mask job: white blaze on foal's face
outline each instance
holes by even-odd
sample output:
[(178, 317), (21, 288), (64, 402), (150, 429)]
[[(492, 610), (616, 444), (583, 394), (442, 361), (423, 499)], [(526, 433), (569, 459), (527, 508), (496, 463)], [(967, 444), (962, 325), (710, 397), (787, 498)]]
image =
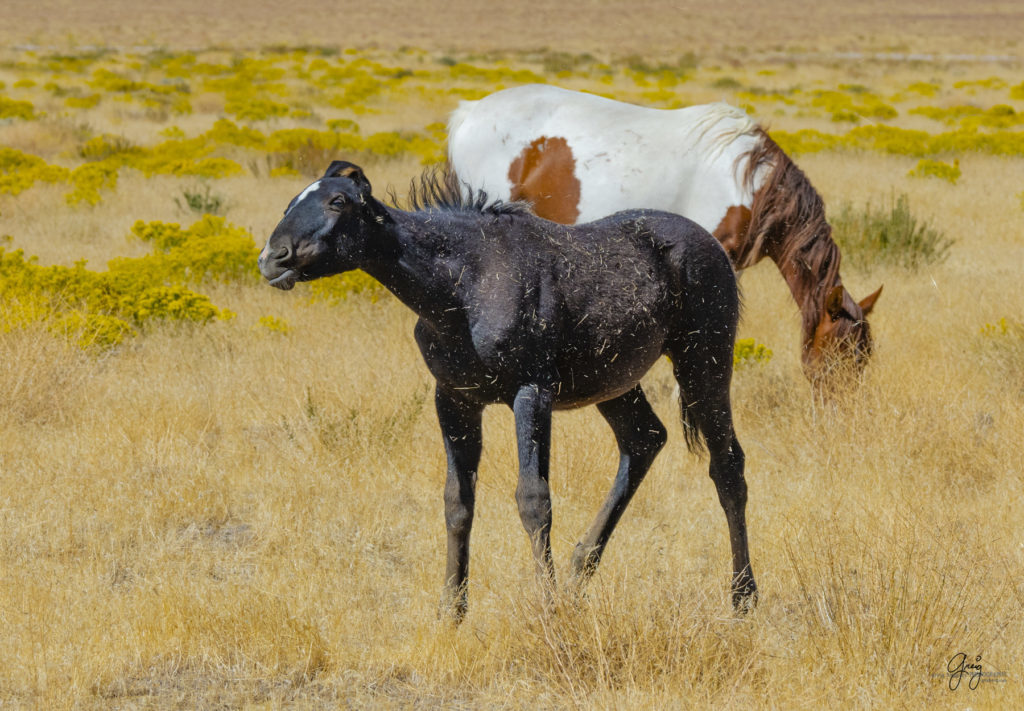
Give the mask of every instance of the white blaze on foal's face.
[(304, 189), (296, 198), (295, 200), (286, 212), (286, 214), (311, 193), (316, 191), (319, 188), (321, 180), (317, 180)]
[[(294, 199), (285, 212), (286, 215), (305, 198), (310, 194), (314, 192), (319, 188), (321, 181), (317, 180), (308, 186)], [(269, 247), (269, 239), (260, 254), (258, 259), (260, 264), (265, 261), (265, 256)]]

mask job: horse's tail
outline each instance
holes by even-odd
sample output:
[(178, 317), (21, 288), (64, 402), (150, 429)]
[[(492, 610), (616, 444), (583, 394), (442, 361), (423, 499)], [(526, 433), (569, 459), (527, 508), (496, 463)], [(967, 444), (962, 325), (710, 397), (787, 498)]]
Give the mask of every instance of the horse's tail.
[(478, 102), (479, 101), (472, 101), (464, 100), (453, 110), (449, 117), (447, 125), (448, 145), (449, 152), (451, 147), (452, 137), (457, 136), (461, 128)]

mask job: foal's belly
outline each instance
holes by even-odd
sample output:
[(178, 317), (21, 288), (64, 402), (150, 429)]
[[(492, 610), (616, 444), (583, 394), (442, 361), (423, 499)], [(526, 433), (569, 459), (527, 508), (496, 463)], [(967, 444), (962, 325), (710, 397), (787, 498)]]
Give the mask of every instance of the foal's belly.
[[(421, 321), (417, 326), (416, 335), (427, 366), (435, 378), (447, 388), (459, 392), (466, 398), (485, 404), (504, 402), (510, 405), (521, 386), (533, 384), (544, 385), (547, 380), (554, 389), (556, 409), (570, 409), (609, 400), (630, 390), (653, 365), (663, 352), (663, 340), (647, 334), (618, 335), (599, 340), (587, 339), (527, 347), (519, 350), (515, 357), (483, 357), (469, 338), (445, 338)], [(545, 362), (553, 363), (555, 368), (533, 367)], [(552, 349), (545, 357), (544, 350)]]
[(575, 408), (608, 400), (631, 390), (662, 355), (662, 349), (660, 341), (641, 343), (635, 342), (609, 343), (587, 353), (568, 351), (558, 360), (557, 370), (559, 378), (556, 388), (555, 406), (560, 409)]

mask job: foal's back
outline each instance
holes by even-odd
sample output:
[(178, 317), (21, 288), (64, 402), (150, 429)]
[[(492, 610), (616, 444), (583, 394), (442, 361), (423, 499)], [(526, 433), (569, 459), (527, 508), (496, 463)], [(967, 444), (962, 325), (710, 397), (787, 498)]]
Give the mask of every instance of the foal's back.
[[(603, 400), (629, 390), (660, 356), (668, 354), (691, 338), (708, 338), (707, 318), (717, 319), (722, 342), (732, 338), (738, 307), (734, 274), (724, 250), (712, 236), (689, 219), (661, 211), (632, 210), (579, 226), (564, 226), (526, 215), (515, 218), (521, 225), (491, 238), (470, 306), (470, 327), (475, 333), (504, 334), (504, 342), (523, 337), (531, 353), (549, 353), (563, 385), (557, 407), (573, 407)], [(504, 307), (495, 309), (496, 293)]]

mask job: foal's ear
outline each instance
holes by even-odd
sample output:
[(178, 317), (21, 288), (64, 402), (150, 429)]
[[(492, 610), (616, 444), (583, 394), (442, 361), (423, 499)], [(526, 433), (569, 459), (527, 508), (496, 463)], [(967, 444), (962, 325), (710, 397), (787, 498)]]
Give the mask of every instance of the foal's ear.
[(834, 320), (840, 318), (844, 311), (843, 305), (844, 297), (844, 287), (841, 285), (837, 285), (830, 290), (825, 299), (824, 304), (825, 312)]
[(343, 177), (348, 178), (358, 185), (361, 191), (366, 195), (371, 194), (371, 186), (360, 167), (347, 161), (333, 161), (328, 168), (323, 177), (326, 178), (332, 178)]
[(882, 286), (881, 285), (877, 291), (862, 299), (859, 303), (865, 317), (870, 313), (882, 290)]

